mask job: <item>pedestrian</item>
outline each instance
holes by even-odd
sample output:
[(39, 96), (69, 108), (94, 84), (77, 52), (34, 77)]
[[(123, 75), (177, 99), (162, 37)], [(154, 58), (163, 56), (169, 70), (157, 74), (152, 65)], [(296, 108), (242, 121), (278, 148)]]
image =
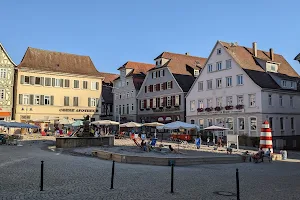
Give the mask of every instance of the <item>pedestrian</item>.
[(201, 141), (201, 139), (198, 135), (197, 138), (195, 140), (195, 144), (197, 149), (200, 149)]
[(207, 145), (209, 148), (210, 139), (208, 135), (207, 140)]

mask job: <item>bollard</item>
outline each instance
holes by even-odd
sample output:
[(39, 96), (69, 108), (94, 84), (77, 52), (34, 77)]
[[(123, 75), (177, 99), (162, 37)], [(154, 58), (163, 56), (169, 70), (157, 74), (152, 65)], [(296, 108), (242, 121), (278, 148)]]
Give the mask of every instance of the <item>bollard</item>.
[(44, 165), (44, 161), (41, 161), (41, 175), (40, 179), (41, 177), (40, 184), (40, 191), (43, 191), (43, 177)]
[(174, 163), (172, 163), (171, 168), (171, 193), (174, 193)]
[(109, 189), (113, 189), (114, 177), (115, 163), (115, 161), (113, 161), (112, 168), (111, 182), (111, 188)]
[(237, 168), (236, 171), (236, 188), (237, 194), (236, 192), (237, 198), (237, 200), (240, 200), (240, 196), (239, 183), (239, 172)]

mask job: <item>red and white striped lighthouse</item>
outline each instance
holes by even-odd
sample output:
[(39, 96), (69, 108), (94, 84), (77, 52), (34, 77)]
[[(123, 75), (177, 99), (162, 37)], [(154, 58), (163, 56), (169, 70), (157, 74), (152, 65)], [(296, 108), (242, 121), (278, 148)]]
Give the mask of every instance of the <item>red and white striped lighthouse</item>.
[(273, 153), (272, 136), (272, 132), (268, 121), (265, 121), (262, 125), (260, 139), (260, 147), (264, 152), (268, 151), (269, 147), (271, 151), (271, 153)]

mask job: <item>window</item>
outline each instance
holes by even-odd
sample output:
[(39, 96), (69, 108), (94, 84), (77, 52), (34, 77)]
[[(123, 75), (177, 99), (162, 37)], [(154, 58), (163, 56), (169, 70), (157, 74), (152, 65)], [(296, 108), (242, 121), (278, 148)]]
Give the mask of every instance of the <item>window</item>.
[(147, 99), (146, 104), (146, 108), (150, 108), (150, 99)]
[(24, 94), (23, 97), (23, 104), (25, 105), (29, 105), (29, 98), (30, 98), (28, 94)]
[(64, 106), (69, 106), (69, 97), (65, 96), (64, 99)]
[(273, 117), (269, 117), (269, 126), (272, 130), (273, 126)]
[(175, 95), (175, 106), (179, 106), (180, 102), (180, 95)]
[[(96, 107), (97, 105), (97, 99), (96, 98), (92, 98), (91, 97), (90, 102), (91, 107)], [(123, 108), (124, 110), (124, 106), (123, 104)], [(124, 114), (124, 111), (123, 112)]]
[(128, 86), (129, 85), (129, 81), (126, 81), (126, 85)]
[(208, 126), (212, 126), (213, 124), (213, 119), (209, 118), (208, 120), (207, 118), (207, 124)]
[(24, 76), (24, 84), (30, 84), (30, 77), (28, 76)]
[(152, 103), (152, 108), (156, 108), (156, 98), (153, 98)]
[(231, 59), (227, 60), (226, 61), (226, 69), (231, 69)]
[(164, 83), (161, 83), (160, 86), (161, 86), (161, 90), (164, 90)]
[(35, 95), (34, 98), (34, 105), (40, 105), (40, 95)]
[(4, 89), (0, 89), (0, 100), (4, 100), (5, 98), (5, 90)]
[(227, 98), (226, 96), (226, 102), (227, 106), (232, 106), (233, 104), (233, 100), (232, 96), (228, 96)]
[(222, 107), (222, 97), (218, 97), (216, 100), (216, 106), (221, 107)]
[(210, 108), (213, 106), (212, 103), (212, 99), (207, 99), (207, 107)]
[(250, 117), (250, 130), (252, 131), (256, 131), (257, 129), (257, 119), (254, 117)]
[(153, 92), (156, 92), (156, 84), (155, 84), (153, 85), (152, 86)]
[(200, 130), (203, 130), (204, 128), (204, 119), (199, 119), (199, 126)]
[(254, 94), (250, 94), (249, 97), (249, 107), (255, 107), (256, 105), (256, 95)]
[(232, 87), (232, 77), (230, 76), (231, 77), (226, 77), (226, 87)]
[(73, 97), (73, 106), (78, 106), (78, 97)]
[(280, 117), (280, 129), (283, 130), (284, 130), (284, 118), (282, 117)]
[(40, 77), (35, 77), (35, 85), (43, 85), (42, 80), (42, 78)]
[[(88, 82), (87, 81), (83, 81), (83, 87), (82, 85), (83, 89), (88, 89)], [(91, 87), (94, 85), (91, 83), (92, 86)]]
[(134, 91), (131, 91), (131, 97), (134, 97)]
[(155, 79), (156, 79), (156, 72), (152, 72), (152, 78)]
[(79, 88), (79, 80), (74, 80), (74, 88), (77, 89)]
[(63, 79), (54, 79), (55, 81), (55, 87), (61, 87), (61, 80)]
[(194, 76), (198, 76), (199, 74), (199, 70), (194, 70)]
[(217, 49), (217, 55), (220, 55), (221, 53), (221, 48)]
[(295, 82), (291, 81), (290, 83), (290, 87), (293, 88), (295, 87)]
[(243, 85), (243, 75), (237, 75), (237, 85)]
[(204, 101), (202, 100), (198, 100), (198, 108), (204, 108)]
[(164, 70), (160, 70), (159, 75), (160, 73), (160, 77), (161, 77), (165, 76)]
[(191, 122), (191, 124), (195, 124), (195, 120), (192, 119)]
[(198, 91), (203, 91), (203, 81), (199, 81), (201, 82), (198, 82)]
[(244, 105), (243, 99), (243, 95), (238, 95), (237, 98), (237, 104), (240, 105)]
[(70, 80), (66, 79), (64, 79), (64, 86), (65, 88), (69, 88), (70, 86)]
[(290, 98), (290, 107), (294, 107), (293, 98), (293, 96), (288, 97)]
[(291, 129), (294, 130), (295, 129), (294, 126), (294, 119), (295, 118), (291, 117)]
[(269, 106), (272, 106), (272, 94), (269, 94), (268, 97), (268, 102)]
[(276, 71), (276, 69), (275, 65), (271, 65), (271, 71)]
[(207, 90), (211, 90), (212, 88), (212, 80), (207, 80)]
[(212, 72), (213, 71), (213, 67), (212, 64), (208, 64), (208, 72)]
[(229, 135), (231, 133), (232, 135), (234, 128), (234, 123), (233, 118), (229, 117), (228, 119), (227, 117), (226, 123), (227, 127), (229, 130)]
[(282, 87), (286, 87), (287, 83), (286, 85), (286, 80), (282, 80)]
[(129, 113), (129, 104), (127, 104), (126, 111), (128, 115)]
[(118, 105), (116, 105), (115, 109), (115, 113), (118, 113), (119, 109), (118, 110)]
[(119, 94), (119, 99), (122, 99), (122, 94)]
[(45, 86), (51, 86), (51, 78), (45, 78)]
[(126, 95), (127, 99), (130, 97), (130, 93), (128, 91)]
[(6, 79), (7, 75), (7, 69), (2, 69), (4, 68), (0, 69), (0, 78), (5, 79)]
[(216, 80), (216, 87), (218, 88), (222, 88), (222, 80), (223, 79), (219, 78), (217, 79)]
[(167, 99), (167, 106), (171, 106), (172, 105), (171, 96), (168, 96)]
[(134, 104), (131, 104), (131, 111), (135, 110), (134, 109)]
[(160, 107), (163, 107), (164, 98), (162, 97), (160, 97)]
[(282, 106), (283, 106), (283, 96), (281, 95), (279, 95), (279, 105)]
[(51, 97), (46, 95), (44, 97), (44, 105), (50, 105), (50, 103)]
[(144, 100), (139, 101), (141, 102), (141, 109), (144, 109)]
[(195, 100), (191, 100), (193, 101), (190, 101), (190, 111), (195, 111)]
[(121, 105), (119, 105), (119, 113), (121, 116), (122, 112), (121, 114), (122, 109), (121, 111)]
[(222, 70), (222, 61), (216, 63), (217, 69), (218, 71)]
[(167, 84), (167, 89), (172, 89), (172, 81), (168, 81)]
[(245, 119), (243, 118), (238, 118), (238, 129), (240, 130), (244, 130), (245, 128)]

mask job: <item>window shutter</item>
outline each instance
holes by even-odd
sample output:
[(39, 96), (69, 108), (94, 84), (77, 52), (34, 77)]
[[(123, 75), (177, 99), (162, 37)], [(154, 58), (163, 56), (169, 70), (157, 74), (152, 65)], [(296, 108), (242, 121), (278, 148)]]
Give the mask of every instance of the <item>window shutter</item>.
[(145, 86), (145, 93), (147, 93), (147, 86)]
[(34, 85), (35, 77), (34, 76), (30, 76), (30, 84), (33, 85)]
[(99, 107), (99, 104), (98, 106), (99, 102), (99, 98), (96, 98), (96, 107)]
[(60, 80), (60, 87), (63, 87), (63, 81), (65, 80), (61, 79)]
[(160, 97), (156, 98), (156, 107), (160, 107), (159, 102), (160, 98), (158, 98)]
[(41, 95), (40, 105), (44, 105), (44, 95)]
[(153, 99), (150, 99), (150, 108), (154, 107), (153, 106)]
[(144, 100), (144, 108), (147, 108), (147, 100)]
[(165, 76), (165, 70), (163, 70), (163, 76)]
[(73, 97), (73, 106), (76, 106), (76, 97)]
[(155, 72), (150, 73), (152, 74), (152, 80), (154, 78), (153, 73)]
[(171, 99), (171, 106), (174, 106), (175, 104), (175, 96), (172, 96)]
[(181, 105), (181, 95), (177, 95), (179, 96), (179, 105)]
[(167, 104), (167, 97), (163, 97), (163, 106), (166, 106)]
[(150, 92), (153, 92), (153, 85), (150, 85)]
[(88, 107), (91, 107), (91, 98), (88, 98)]
[(23, 103), (23, 94), (19, 94), (19, 104), (22, 105)]
[(159, 71), (154, 72), (156, 73), (156, 77), (159, 77)]
[(53, 105), (54, 105), (54, 96), (51, 96), (51, 100), (50, 104)]
[(21, 75), (21, 82), (19, 83), (24, 84), (25, 80), (25, 79), (24, 75)]
[(52, 78), (52, 85), (54, 88), (55, 84), (55, 78)]
[(34, 94), (33, 96), (31, 93), (29, 101), (30, 100), (29, 102), (31, 106), (32, 104), (33, 106), (34, 100)]
[(99, 90), (99, 82), (96, 82), (96, 90)]
[(173, 88), (173, 81), (170, 81), (171, 89)]
[(142, 100), (138, 101), (140, 102), (140, 109), (142, 109), (142, 102), (141, 104)]
[(156, 90), (159, 91), (160, 91), (160, 84), (156, 84)]

